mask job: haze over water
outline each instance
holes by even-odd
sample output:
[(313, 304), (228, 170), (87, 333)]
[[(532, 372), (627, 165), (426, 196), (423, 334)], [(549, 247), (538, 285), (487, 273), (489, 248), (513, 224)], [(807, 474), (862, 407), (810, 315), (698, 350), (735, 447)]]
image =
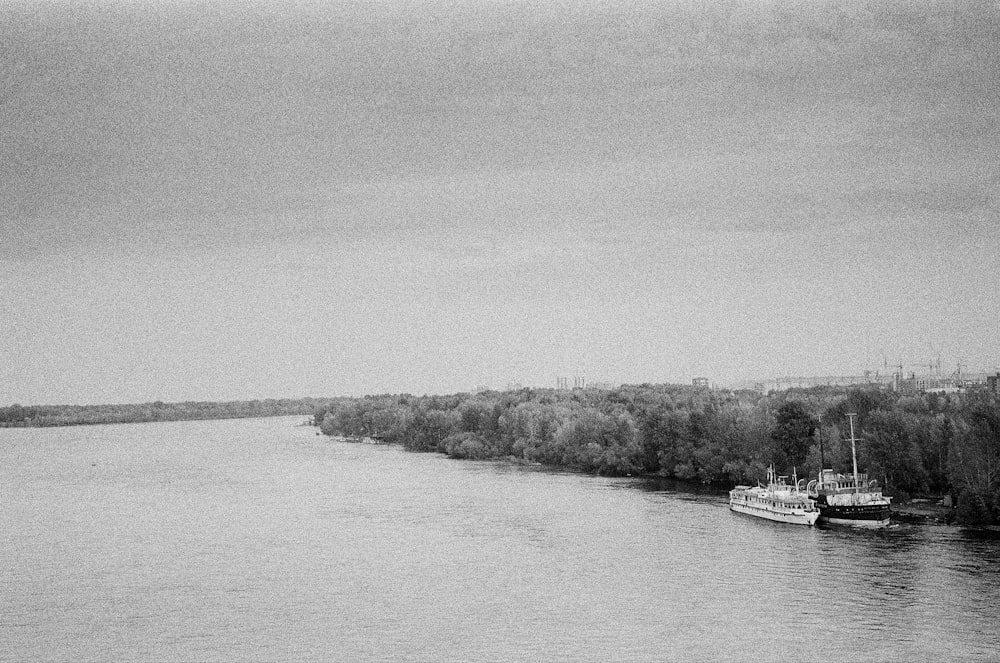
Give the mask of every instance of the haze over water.
[(723, 495), (677, 492), (635, 479), (609, 479), (499, 463), (460, 461), (388, 447), (353, 444), (318, 436), (298, 418), (0, 430), (0, 524), (2, 660), (452, 660), (725, 660), (815, 656), (850, 661), (989, 660), (999, 650), (1000, 554), (996, 540), (951, 527), (900, 525), (878, 532), (786, 526), (730, 513)]

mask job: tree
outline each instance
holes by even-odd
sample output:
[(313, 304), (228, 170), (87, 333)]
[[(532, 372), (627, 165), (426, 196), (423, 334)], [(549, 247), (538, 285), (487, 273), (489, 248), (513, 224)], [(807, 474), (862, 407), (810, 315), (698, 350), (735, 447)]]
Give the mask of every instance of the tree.
[(958, 494), (958, 520), (964, 524), (993, 525), (1000, 522), (1000, 405), (996, 402), (981, 402), (972, 407), (968, 417), (968, 429), (955, 437), (953, 447), (949, 455), (949, 474)]
[(859, 461), (874, 478), (882, 477), (888, 488), (894, 491), (897, 498), (907, 498), (911, 495), (925, 493), (928, 487), (928, 475), (922, 459), (920, 440), (927, 428), (923, 419), (913, 413), (900, 410), (879, 410), (872, 413), (865, 425), (865, 433), (859, 452)]
[(807, 458), (818, 423), (815, 417), (808, 413), (802, 403), (795, 401), (787, 401), (778, 410), (772, 435), (774, 463), (779, 472), (803, 466)]

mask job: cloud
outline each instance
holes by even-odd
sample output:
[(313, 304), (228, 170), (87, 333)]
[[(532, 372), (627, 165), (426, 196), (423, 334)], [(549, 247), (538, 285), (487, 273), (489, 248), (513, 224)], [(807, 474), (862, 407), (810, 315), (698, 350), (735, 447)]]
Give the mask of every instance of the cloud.
[[(996, 151), (995, 75), (997, 10), (993, 4), (809, 3), (634, 3), (602, 5), (435, 3), (338, 4), (314, 3), (85, 5), (28, 3), (5, 6), (0, 31), (11, 66), (4, 71), (3, 180), (4, 256), (60, 250), (79, 245), (115, 246), (139, 239), (234, 242), (305, 235), (328, 227), (433, 224), (461, 215), (475, 223), (513, 218), (686, 217), (710, 226), (811, 227), (805, 219), (833, 219), (868, 186), (887, 190), (899, 167), (886, 167), (884, 155), (897, 155), (912, 178), (909, 189), (944, 190), (935, 162), (985, 164)], [(957, 213), (965, 200), (983, 200), (983, 178), (973, 178), (967, 194), (915, 197)], [(419, 180), (444, 184), (436, 190), (400, 187)]]

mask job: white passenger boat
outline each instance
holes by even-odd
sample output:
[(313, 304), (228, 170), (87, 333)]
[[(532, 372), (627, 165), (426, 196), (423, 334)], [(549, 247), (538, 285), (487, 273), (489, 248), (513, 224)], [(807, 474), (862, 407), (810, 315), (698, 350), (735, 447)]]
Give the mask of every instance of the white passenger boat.
[(777, 476), (772, 466), (768, 471), (768, 484), (754, 487), (739, 485), (730, 491), (730, 508), (734, 511), (775, 521), (793, 524), (814, 525), (820, 514), (814, 500), (810, 499), (804, 490), (800, 490), (794, 472), (792, 485), (785, 482), (788, 477)]

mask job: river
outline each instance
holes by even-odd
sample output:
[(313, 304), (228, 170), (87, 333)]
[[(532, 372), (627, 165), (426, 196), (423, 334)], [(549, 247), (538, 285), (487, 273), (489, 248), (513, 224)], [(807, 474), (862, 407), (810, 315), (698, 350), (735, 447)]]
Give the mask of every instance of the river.
[(951, 526), (901, 524), (875, 532), (784, 525), (731, 513), (724, 495), (665, 490), (641, 479), (611, 479), (494, 462), (474, 462), (324, 438), (295, 418), (283, 418), (0, 430), (0, 660), (230, 661), (235, 660), (407, 661), (605, 661), (810, 659), (835, 661), (990, 660), (1000, 655), (1000, 540)]

